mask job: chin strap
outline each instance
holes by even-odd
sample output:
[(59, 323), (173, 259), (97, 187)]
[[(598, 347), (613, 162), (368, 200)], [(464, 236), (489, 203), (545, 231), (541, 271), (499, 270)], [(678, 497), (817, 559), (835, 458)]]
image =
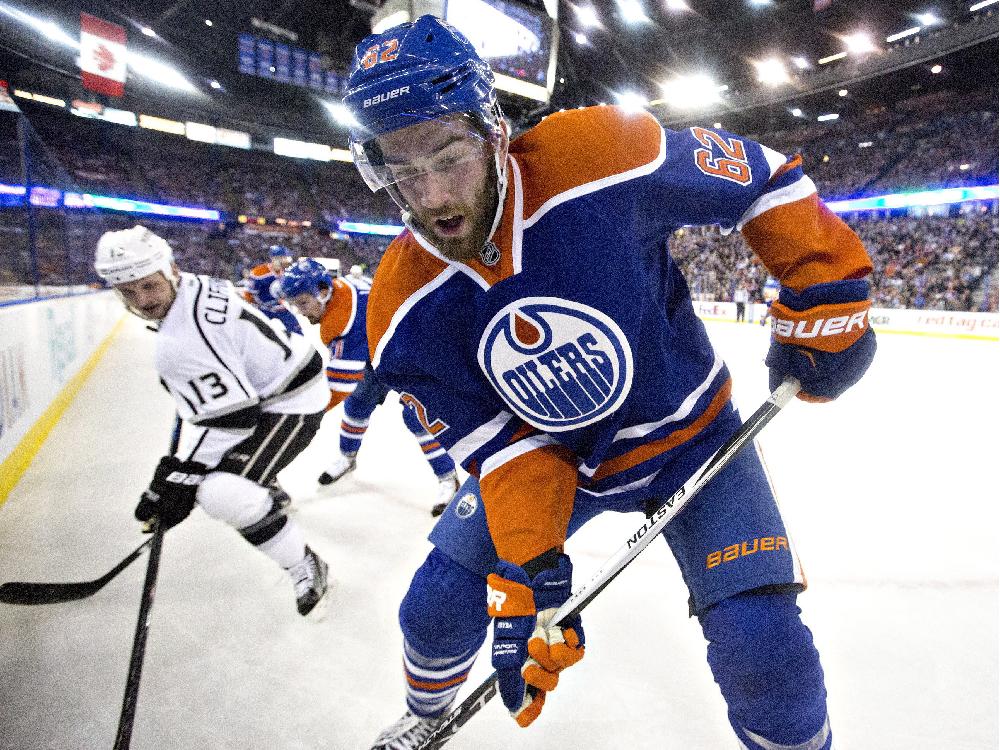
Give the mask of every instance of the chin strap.
[[(493, 149), (494, 169), (496, 177), (497, 199), (493, 220), (482, 247), (479, 253), (480, 258), (485, 265), (492, 266), (499, 260), (499, 248), (491, 241), (502, 219), (508, 182), (507, 175), (507, 164), (509, 156), (505, 153), (502, 158), (498, 148), (500, 135)], [(419, 223), (415, 220), (409, 206), (395, 185), (387, 185), (386, 189), (392, 199), (401, 208), (401, 218), (405, 226), (412, 232), (426, 238), (433, 235), (422, 229)], [(497, 104), (495, 114), (498, 123), (493, 134), (501, 133), (499, 122), (503, 119), (503, 114)]]
[(502, 217), (505, 201), (508, 182), (507, 177), (507, 159), (506, 154), (502, 163), (500, 154), (495, 151), (494, 158), (496, 174), (497, 194), (497, 203), (494, 218), (484, 244), (484, 255), (488, 245), (492, 244), (492, 238), (496, 231)]

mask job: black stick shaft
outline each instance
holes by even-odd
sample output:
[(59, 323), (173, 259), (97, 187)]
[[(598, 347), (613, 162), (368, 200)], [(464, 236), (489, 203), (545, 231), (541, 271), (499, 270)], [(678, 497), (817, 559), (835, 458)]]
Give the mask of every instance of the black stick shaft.
[[(139, 613), (137, 621), (121, 713), (114, 746), (114, 750), (127, 750), (130, 746), (149, 625), (149, 619), (153, 602), (165, 529), (160, 521), (156, 519), (150, 549), (150, 555), (145, 576)], [(175, 418), (170, 444), (170, 455), (175, 454), (179, 445), (181, 420), (178, 414)]]
[(114, 746), (114, 750), (129, 750), (136, 709), (140, 680), (149, 625), (149, 618), (154, 596), (164, 531), (158, 523), (152, 540), (139, 613), (135, 632), (121, 714)]

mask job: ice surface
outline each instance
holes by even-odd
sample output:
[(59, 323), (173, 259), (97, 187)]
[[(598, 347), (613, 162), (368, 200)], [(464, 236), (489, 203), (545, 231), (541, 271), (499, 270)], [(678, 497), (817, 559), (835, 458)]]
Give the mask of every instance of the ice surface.
[[(791, 404), (761, 435), (762, 450), (811, 587), (799, 600), (823, 657), (837, 746), (852, 750), (979, 750), (998, 747), (997, 504), (998, 346), (987, 342), (881, 335), (878, 358), (864, 381), (833, 405)], [(284, 573), (230, 529), (198, 511), (166, 536), (132, 744), (133, 749), (362, 749), (404, 710), (396, 609), (413, 572), (428, 550), (436, 481), (393, 405), (377, 409), (353, 474), (321, 492), (314, 480), (336, 443), (340, 409), (329, 415), (315, 443), (281, 475), (309, 542), (330, 564), (334, 591), (325, 623), (304, 623), (295, 612), (292, 588)], [(448, 745), (458, 750), (644, 749), (727, 750), (737, 747), (704, 657), (705, 649), (697, 622), (687, 617), (686, 590), (665, 544), (655, 543), (587, 609), (588, 658), (566, 674), (535, 726), (519, 730), (496, 700)], [(133, 320), (118, 337), (0, 511), (0, 580), (72, 581), (99, 577), (142, 540), (131, 509), (169, 441), (173, 410), (152, 369), (152, 336)], [(0, 606), (0, 747), (11, 750), (109, 748), (115, 735), (145, 564), (144, 557), (90, 600), (42, 607)], [(747, 415), (766, 397), (766, 331), (758, 326), (715, 323), (708, 328), (735, 377), (734, 398)], [(640, 516), (605, 516), (584, 528), (567, 546), (582, 582), (641, 524)], [(472, 672), (475, 685), (490, 671), (485, 657)]]

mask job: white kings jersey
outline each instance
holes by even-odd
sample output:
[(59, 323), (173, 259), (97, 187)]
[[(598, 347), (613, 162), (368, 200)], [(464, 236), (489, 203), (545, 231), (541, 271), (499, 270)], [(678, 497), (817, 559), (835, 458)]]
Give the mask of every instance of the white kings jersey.
[(216, 467), (227, 451), (251, 435), (262, 411), (283, 414), (311, 414), (323, 411), (329, 398), (319, 351), (305, 337), (288, 334), (278, 321), (269, 319), (240, 299), (230, 282), (182, 272), (175, 301), (157, 331), (155, 365), (163, 385), (173, 397), (178, 413), (185, 422), (178, 457)]

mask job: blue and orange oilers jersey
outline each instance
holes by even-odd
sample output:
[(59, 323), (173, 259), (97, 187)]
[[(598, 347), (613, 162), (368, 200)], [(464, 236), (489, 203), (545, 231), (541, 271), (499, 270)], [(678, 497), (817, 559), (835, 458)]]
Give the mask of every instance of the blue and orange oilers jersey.
[(330, 356), (326, 371), (331, 397), (328, 408), (332, 407), (346, 398), (362, 380), (369, 355), (367, 332), (366, 328), (368, 299), (371, 286), (365, 279), (336, 278), (333, 282), (333, 288), (320, 323), (320, 339), (328, 348)]
[(274, 314), (286, 309), (281, 300), (273, 294), (274, 285), (277, 280), (277, 276), (271, 269), (269, 264), (263, 263), (254, 267), (246, 281), (247, 286), (246, 299), (264, 312)]
[(383, 382), (417, 405), (424, 425), (466, 470), (478, 477), (490, 531), (500, 557), (519, 564), (563, 543), (574, 501), (609, 503), (653, 488), (659, 470), (706, 434), (718, 416), (730, 407), (731, 377), (694, 312), (687, 285), (669, 251), (669, 236), (684, 225), (714, 225), (740, 230), (771, 273), (796, 291), (816, 283), (870, 274), (870, 260), (857, 236), (821, 203), (799, 161), (729, 132), (698, 127), (667, 131), (648, 113), (631, 114), (615, 107), (596, 107), (552, 115), (510, 143), (503, 215), (493, 238), (501, 253), (495, 265), (446, 261), (429, 240), (408, 229), (391, 243), (377, 270), (367, 316), (372, 363)]

